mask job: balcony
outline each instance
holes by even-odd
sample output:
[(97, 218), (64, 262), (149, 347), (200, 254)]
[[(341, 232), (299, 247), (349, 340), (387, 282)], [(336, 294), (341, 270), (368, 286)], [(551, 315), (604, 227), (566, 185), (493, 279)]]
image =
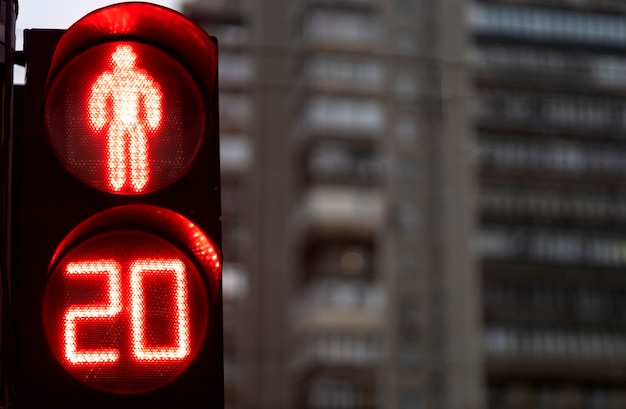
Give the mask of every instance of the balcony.
[(385, 164), (381, 154), (375, 151), (373, 147), (363, 146), (345, 141), (317, 141), (304, 152), (304, 160), (302, 160), (304, 183), (319, 183), (323, 184), (373, 186), (379, 183), (383, 178), (385, 170)]
[(296, 218), (296, 225), (309, 233), (322, 235), (331, 234), (362, 237), (372, 236), (382, 228), (384, 221), (384, 199), (380, 191), (373, 189), (346, 188), (325, 186), (317, 186), (311, 188), (305, 193), (302, 205)]
[(318, 280), (318, 281), (306, 287), (298, 297), (297, 301), (292, 309), (292, 317), (297, 331), (312, 332), (334, 329), (339, 330), (375, 330), (382, 326), (382, 317), (385, 301), (385, 297), (381, 287), (373, 283), (369, 282), (333, 279)]
[(482, 36), (494, 36), (516, 40), (550, 42), (557, 44), (584, 44), (597, 46), (616, 47), (622, 48), (626, 40), (626, 16), (613, 14), (585, 13), (568, 10), (560, 10), (538, 7), (513, 6), (494, 3), (474, 3), (469, 15), (468, 23), (475, 33)]
[(356, 13), (352, 11), (345, 11), (334, 9), (316, 9), (303, 16), (301, 37), (303, 45), (319, 50), (329, 50), (359, 52), (369, 54), (378, 51), (382, 38), (382, 32), (376, 15), (369, 13)]
[(359, 96), (375, 95), (384, 89), (384, 69), (380, 62), (375, 59), (358, 55), (325, 53), (314, 53), (307, 59), (303, 68), (303, 78), (306, 85), (311, 92), (337, 93)]
[(312, 138), (336, 139), (350, 141), (363, 142), (376, 140), (383, 131), (385, 124), (384, 110), (380, 101), (374, 98), (365, 98), (318, 95), (308, 100), (303, 109), (302, 119), (298, 126), (298, 138), (305, 140)]
[(558, 328), (542, 329), (538, 328), (534, 329), (510, 327), (491, 327), (486, 330), (484, 342), (487, 359), (487, 366), (490, 374), (504, 377), (521, 375), (538, 378), (565, 377), (574, 380), (621, 380), (626, 369), (626, 334), (617, 332), (585, 332)]

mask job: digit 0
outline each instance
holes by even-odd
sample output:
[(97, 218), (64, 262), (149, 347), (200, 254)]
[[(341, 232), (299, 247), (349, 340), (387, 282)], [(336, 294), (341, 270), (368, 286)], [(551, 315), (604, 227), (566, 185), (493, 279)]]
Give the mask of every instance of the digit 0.
[[(173, 259), (145, 259), (132, 262), (130, 269), (131, 293), (132, 306), (131, 311), (133, 353), (138, 360), (145, 361), (182, 359), (190, 355), (189, 314), (185, 265), (181, 260)], [(175, 283), (174, 293), (175, 303), (175, 323), (176, 345), (172, 347), (150, 347), (146, 345), (145, 335), (146, 321), (146, 307), (145, 294), (142, 283), (144, 277), (149, 274), (160, 276), (173, 275)]]

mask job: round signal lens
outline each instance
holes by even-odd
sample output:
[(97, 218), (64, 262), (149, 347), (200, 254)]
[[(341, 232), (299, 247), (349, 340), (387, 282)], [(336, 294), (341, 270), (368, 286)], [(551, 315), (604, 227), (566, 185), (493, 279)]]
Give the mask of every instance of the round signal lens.
[(145, 194), (166, 187), (180, 178), (193, 163), (201, 147), (205, 135), (206, 119), (205, 105), (197, 84), (184, 67), (175, 59), (154, 47), (141, 43), (124, 41), (106, 43), (90, 48), (69, 61), (53, 80), (46, 95), (45, 118), (48, 137), (56, 155), (66, 169), (87, 185), (108, 193), (127, 195)]
[(76, 379), (96, 389), (115, 394), (133, 394), (157, 389), (177, 378), (193, 361), (203, 344), (209, 325), (209, 297), (203, 277), (192, 261), (177, 247), (160, 237), (140, 231), (118, 230), (98, 235), (74, 247), (53, 268), (44, 294), (42, 312), (45, 334), (50, 347), (58, 362)]

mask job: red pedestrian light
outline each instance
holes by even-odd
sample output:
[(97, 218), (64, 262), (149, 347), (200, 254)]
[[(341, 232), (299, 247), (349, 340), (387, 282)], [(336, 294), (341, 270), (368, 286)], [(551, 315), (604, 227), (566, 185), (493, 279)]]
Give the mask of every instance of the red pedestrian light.
[(105, 192), (121, 194), (143, 194), (160, 189), (173, 183), (187, 171), (199, 152), (205, 135), (206, 117), (202, 96), (195, 81), (185, 67), (166, 53), (146, 44), (123, 41), (114, 41), (90, 48), (72, 59), (56, 76), (50, 87), (45, 107), (45, 119), (50, 141), (59, 159), (70, 172), (89, 185)]
[(27, 72), (24, 105), (16, 103), (16, 112), (24, 114), (22, 137), (14, 138), (14, 188), (11, 199), (13, 227), (11, 261), (14, 331), (8, 341), (16, 353), (10, 369), (16, 407), (119, 408), (151, 407), (155, 408), (223, 406), (223, 390), (218, 113), (216, 78), (217, 51), (215, 41), (177, 12), (147, 3), (126, 3), (100, 9), (82, 18), (65, 33), (35, 30), (26, 33)]

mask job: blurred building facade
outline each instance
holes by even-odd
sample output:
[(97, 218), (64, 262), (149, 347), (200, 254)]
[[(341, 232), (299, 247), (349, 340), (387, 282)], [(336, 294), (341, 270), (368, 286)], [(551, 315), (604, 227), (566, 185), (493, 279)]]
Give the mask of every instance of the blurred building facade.
[(479, 145), (479, 203), (484, 315), (484, 339), (490, 408), (626, 408), (626, 321), (622, 315), (626, 308), (624, 269), (626, 260), (624, 167), (626, 163), (625, 127), (626, 113), (626, 5), (619, 1), (483, 1), (474, 3), (467, 18), (475, 40), (471, 60), (475, 82), (476, 137)]
[(626, 262), (626, 190), (621, 178), (626, 169), (626, 100), (626, 7), (616, 0), (489, 1), (429, 0), (187, 0), (182, 11), (219, 39), (224, 265), (225, 378), (227, 408), (362, 408), (435, 409), (626, 408), (626, 322), (620, 315), (626, 308), (626, 283), (619, 273)]

